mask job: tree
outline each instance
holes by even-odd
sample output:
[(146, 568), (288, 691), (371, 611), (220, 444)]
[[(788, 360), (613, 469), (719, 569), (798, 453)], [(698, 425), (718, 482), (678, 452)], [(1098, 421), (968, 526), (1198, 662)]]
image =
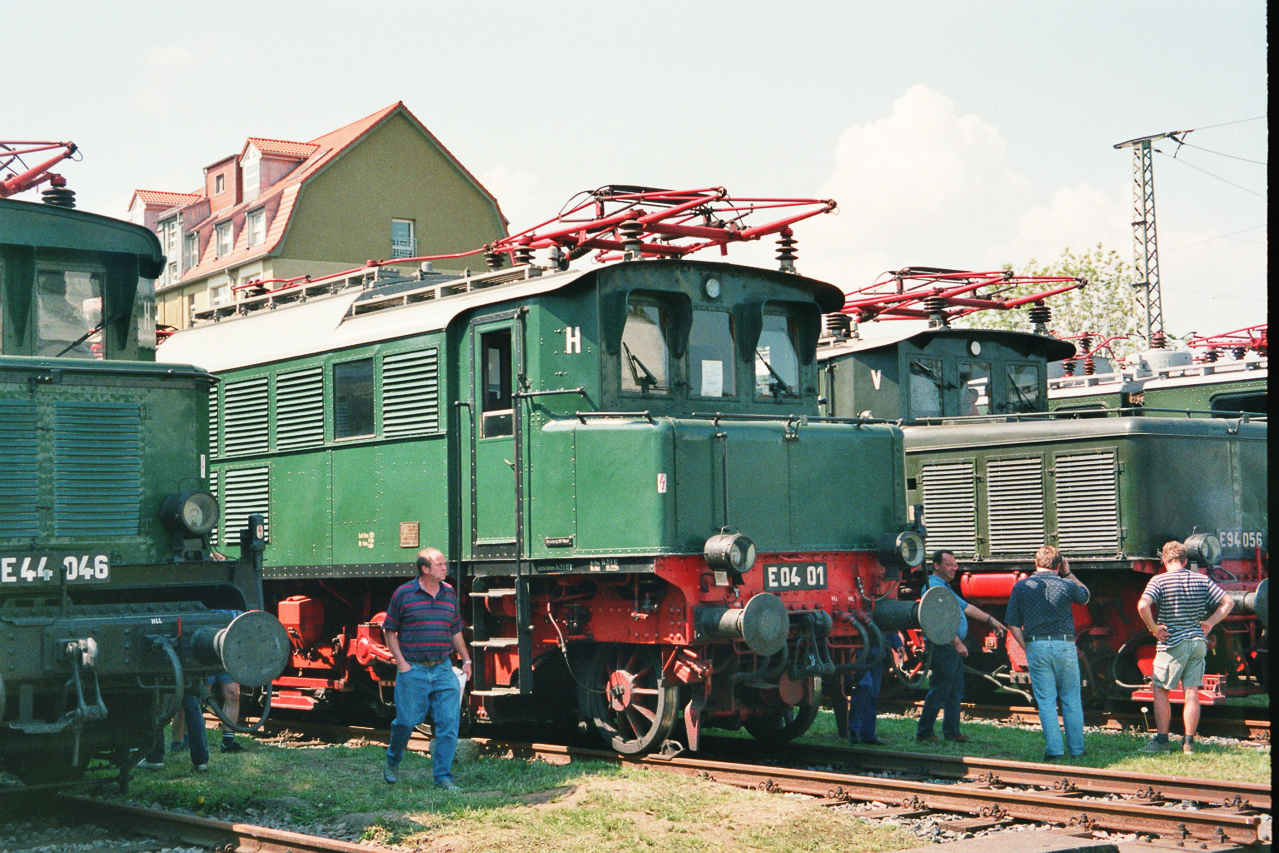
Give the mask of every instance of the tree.
[[(1091, 333), (1094, 347), (1111, 337), (1110, 350), (1117, 357), (1146, 348), (1144, 337), (1144, 314), (1139, 310), (1133, 283), (1136, 279), (1134, 264), (1123, 261), (1115, 250), (1106, 250), (1100, 241), (1093, 250), (1077, 254), (1067, 247), (1055, 262), (1041, 266), (1032, 258), (1021, 273), (1026, 275), (1084, 277), (1088, 285), (1047, 299), (1045, 303), (1053, 311), (1048, 329), (1059, 338), (1072, 338), (1085, 333)], [(1033, 326), (1026, 310), (982, 311), (969, 315), (956, 325), (1032, 332)], [(1020, 286), (1000, 295), (1006, 298), (1029, 294), (1032, 286)]]

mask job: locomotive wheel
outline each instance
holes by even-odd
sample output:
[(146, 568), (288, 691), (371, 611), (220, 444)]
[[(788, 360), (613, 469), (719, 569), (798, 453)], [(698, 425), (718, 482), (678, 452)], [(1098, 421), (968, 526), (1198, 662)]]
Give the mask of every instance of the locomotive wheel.
[(775, 744), (786, 743), (808, 731), (815, 719), (819, 708), (819, 700), (816, 696), (814, 702), (802, 701), (796, 705), (788, 705), (770, 712), (762, 716), (755, 716), (744, 721), (743, 725), (754, 738), (764, 743)]
[(636, 754), (660, 747), (672, 731), (678, 712), (678, 685), (665, 681), (658, 649), (650, 646), (604, 645), (595, 652), (589, 666), (589, 688), (581, 691), (581, 707), (603, 738), (619, 753)]

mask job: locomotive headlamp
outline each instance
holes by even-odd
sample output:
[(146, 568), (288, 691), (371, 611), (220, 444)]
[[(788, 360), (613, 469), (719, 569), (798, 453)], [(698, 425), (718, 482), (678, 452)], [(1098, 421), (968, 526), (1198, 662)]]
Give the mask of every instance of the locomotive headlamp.
[(884, 567), (901, 567), (915, 569), (923, 563), (925, 552), (924, 540), (918, 533), (912, 530), (900, 532), (895, 536), (886, 536), (881, 540), (879, 550), (879, 558)]
[(708, 566), (717, 571), (731, 570), (740, 574), (746, 572), (754, 565), (756, 554), (754, 543), (747, 537), (738, 533), (733, 528), (723, 527), (718, 534), (707, 539), (704, 548), (704, 558)]
[(203, 490), (194, 490), (183, 493), (169, 495), (162, 504), (160, 515), (163, 524), (171, 530), (197, 536), (203, 536), (209, 533), (217, 524), (219, 513), (217, 501), (210, 492)]
[(1222, 546), (1217, 536), (1205, 533), (1206, 534), (1194, 534), (1188, 537), (1184, 543), (1187, 550), (1187, 556), (1192, 560), (1205, 566), (1214, 566), (1218, 564), (1222, 555)]

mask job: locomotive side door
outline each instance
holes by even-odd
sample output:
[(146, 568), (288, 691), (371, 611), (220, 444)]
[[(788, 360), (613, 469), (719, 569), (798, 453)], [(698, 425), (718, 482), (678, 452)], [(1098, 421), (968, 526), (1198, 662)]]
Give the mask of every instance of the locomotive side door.
[(470, 450), (470, 534), (472, 554), (477, 558), (517, 558), (521, 544), (520, 525), (520, 416), (514, 385), (523, 358), (520, 313), (513, 311), (479, 318), (471, 324), (469, 338), (472, 424)]

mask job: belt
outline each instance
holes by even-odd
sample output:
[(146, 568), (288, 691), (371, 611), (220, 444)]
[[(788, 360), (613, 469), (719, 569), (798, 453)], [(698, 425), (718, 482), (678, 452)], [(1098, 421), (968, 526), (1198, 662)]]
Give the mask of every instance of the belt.
[(1073, 642), (1076, 638), (1074, 634), (1059, 634), (1055, 635), (1042, 635), (1032, 636), (1027, 638), (1027, 642), (1042, 641), (1062, 641)]
[(419, 664), (428, 667), (432, 667), (443, 663), (447, 661), (449, 657), (436, 658), (427, 658), (408, 661), (412, 664)]

